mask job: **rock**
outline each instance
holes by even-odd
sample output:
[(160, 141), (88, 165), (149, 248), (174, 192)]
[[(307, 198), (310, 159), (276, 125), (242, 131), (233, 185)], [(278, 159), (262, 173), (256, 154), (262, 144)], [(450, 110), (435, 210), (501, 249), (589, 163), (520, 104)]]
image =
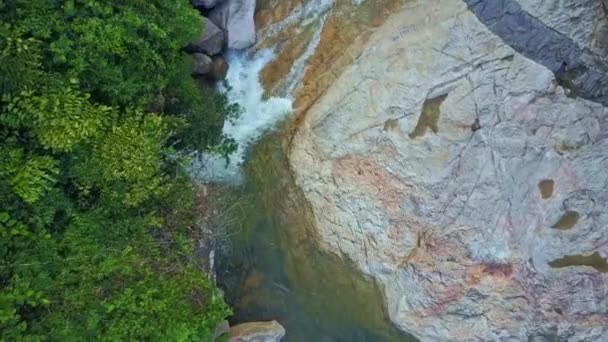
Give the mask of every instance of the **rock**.
[(214, 341), (219, 337), (223, 335), (228, 334), (230, 333), (230, 329), (229, 322), (226, 320), (219, 322), (211, 336), (211, 341)]
[(194, 53), (192, 56), (192, 75), (197, 76), (203, 75), (208, 73), (212, 70), (212, 66), (213, 62), (211, 57), (201, 53)]
[(261, 272), (254, 270), (246, 277), (243, 287), (248, 290), (257, 288), (261, 286), (264, 280), (264, 276)]
[(235, 49), (244, 49), (254, 44), (256, 39), (254, 17), (256, 2), (255, 0), (224, 0), (221, 4), (213, 9), (209, 14), (209, 19), (226, 32), (228, 48)]
[(153, 98), (149, 104), (148, 103), (147, 111), (152, 112), (160, 113), (165, 111), (166, 102), (167, 102), (165, 97), (161, 92), (154, 97)]
[(193, 6), (197, 7), (198, 8), (210, 9), (216, 6), (218, 6), (216, 5), (222, 1), (223, 0), (192, 0)]
[(230, 332), (230, 342), (278, 342), (285, 336), (285, 329), (276, 321), (270, 321), (268, 322), (260, 322), (244, 323), (231, 327)]
[(203, 18), (203, 30), (201, 36), (195, 41), (186, 46), (185, 51), (189, 53), (204, 53), (211, 56), (219, 54), (223, 50), (225, 41), (224, 32), (219, 28), (210, 20), (204, 17)]
[[(608, 105), (608, 37), (608, 18), (604, 15), (601, 4), (596, 0), (584, 0), (572, 2), (563, 2), (559, 4), (546, 2), (540, 3), (536, 0), (510, 0), (494, 1), (464, 0), (479, 19), (492, 31), (520, 53), (547, 67), (556, 74), (559, 82), (578, 96)], [(515, 25), (519, 30), (512, 30)]]
[[(289, 153), (290, 169), (311, 206), (322, 248), (354, 261), (358, 267), (383, 285), (390, 317), (397, 326), (425, 341), (540, 341), (545, 340), (608, 341), (608, 171), (608, 109), (602, 96), (605, 57), (586, 34), (587, 18), (576, 28), (559, 27), (557, 17), (577, 18), (591, 1), (535, 2), (575, 6), (532, 11), (523, 5), (534, 1), (430, 0), (403, 6), (376, 29), (354, 61), (339, 74), (300, 119)], [(570, 60), (585, 66), (590, 73), (575, 85), (576, 97), (556, 81), (562, 63), (541, 48), (546, 47), (557, 53), (560, 43)], [(509, 35), (503, 16), (515, 16), (508, 19), (518, 23)]]
[(209, 74), (212, 79), (216, 81), (224, 80), (226, 77), (229, 67), (229, 65), (225, 59), (221, 56), (217, 56), (213, 57), (211, 66)]

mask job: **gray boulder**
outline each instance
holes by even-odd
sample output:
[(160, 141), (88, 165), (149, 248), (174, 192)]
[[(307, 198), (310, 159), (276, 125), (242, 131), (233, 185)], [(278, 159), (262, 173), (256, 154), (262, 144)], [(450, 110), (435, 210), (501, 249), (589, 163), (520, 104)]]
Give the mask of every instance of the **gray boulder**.
[(219, 54), (223, 50), (224, 46), (225, 39), (224, 32), (219, 28), (210, 20), (203, 17), (203, 31), (200, 37), (195, 41), (191, 43), (185, 48), (186, 52), (191, 53), (204, 53), (211, 56)]
[(256, 39), (254, 17), (256, 2), (255, 0), (225, 0), (211, 11), (209, 15), (210, 20), (226, 32), (228, 48), (235, 49), (244, 49), (254, 44)]
[(208, 9), (215, 7), (219, 2), (220, 4), (221, 0), (193, 0), (192, 2), (195, 7), (201, 7), (207, 9)]
[(272, 321), (268, 322), (254, 322), (241, 324), (231, 327), (229, 342), (278, 342), (285, 336), (285, 329), (276, 321)]
[(223, 56), (216, 56), (212, 58), (212, 62), (210, 68), (209, 74), (213, 80), (219, 81), (225, 79), (229, 68), (229, 65)]
[(198, 53), (194, 53), (192, 56), (192, 75), (197, 76), (203, 75), (209, 73), (211, 69), (213, 61), (210, 57), (204, 54)]

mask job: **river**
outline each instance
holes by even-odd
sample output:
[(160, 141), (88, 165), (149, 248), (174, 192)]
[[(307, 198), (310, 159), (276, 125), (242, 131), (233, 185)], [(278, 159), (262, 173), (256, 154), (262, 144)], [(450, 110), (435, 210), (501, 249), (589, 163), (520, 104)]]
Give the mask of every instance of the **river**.
[(253, 58), (231, 55), (227, 90), (229, 100), (239, 104), (243, 110), (240, 117), (226, 122), (223, 133), (239, 142), (239, 149), (230, 156), (231, 163), (226, 166), (224, 157), (204, 156), (194, 166), (200, 177), (208, 181), (224, 183), (227, 189), (219, 200), (229, 204), (225, 208), (232, 208), (224, 220), (230, 223), (227, 229), (230, 236), (218, 258), (217, 267), (218, 282), (235, 313), (230, 319), (233, 324), (248, 321), (278, 320), (286, 329), (287, 334), (283, 341), (416, 341), (395, 328), (388, 317), (382, 291), (377, 284), (361, 274), (350, 262), (319, 250), (311, 211), (292, 178), (286, 156), (286, 131), (279, 128), (287, 124), (291, 108), (291, 99), (276, 97), (265, 98), (259, 80), (259, 72), (273, 56), (267, 52), (261, 52)]
[(238, 219), (232, 229), (234, 233), (230, 242), (229, 252), (220, 259), (218, 266), (219, 286), (225, 290), (226, 298), (234, 311), (232, 323), (277, 319), (286, 329), (288, 333), (283, 341), (416, 341), (411, 337), (401, 334), (391, 323), (387, 314), (381, 289), (371, 280), (363, 276), (348, 262), (318, 249), (310, 211), (292, 180), (283, 151), (281, 133), (274, 133), (258, 143), (252, 148), (244, 168), (246, 181), (232, 195), (235, 202), (242, 203), (240, 210), (235, 210)]

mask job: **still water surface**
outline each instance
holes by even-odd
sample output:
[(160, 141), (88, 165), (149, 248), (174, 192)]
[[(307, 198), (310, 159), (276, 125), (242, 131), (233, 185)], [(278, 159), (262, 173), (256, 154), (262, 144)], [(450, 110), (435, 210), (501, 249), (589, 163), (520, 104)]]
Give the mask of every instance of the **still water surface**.
[(417, 341), (412, 337), (404, 335), (393, 326), (389, 320), (381, 290), (373, 281), (364, 277), (349, 263), (333, 255), (321, 251), (315, 246), (316, 237), (310, 221), (311, 213), (298, 188), (294, 186), (280, 142), (281, 138), (278, 133), (264, 138), (251, 150), (245, 167), (246, 181), (229, 199), (240, 207), (232, 214), (238, 216), (238, 223), (233, 226), (228, 252), (220, 258), (218, 268), (218, 283), (225, 291), (227, 300), (234, 309), (233, 323), (276, 319), (286, 328), (287, 334), (283, 340), (287, 342), (311, 341), (342, 342), (375, 341)]

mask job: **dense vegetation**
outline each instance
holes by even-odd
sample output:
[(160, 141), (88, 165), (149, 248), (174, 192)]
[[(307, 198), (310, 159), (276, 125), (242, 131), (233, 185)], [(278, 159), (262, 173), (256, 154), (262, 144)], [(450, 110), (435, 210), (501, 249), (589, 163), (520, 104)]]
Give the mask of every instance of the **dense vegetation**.
[(52, 341), (97, 340), (121, 341), (136, 340), (172, 341), (205, 340), (217, 322), (225, 318), (229, 310), (194, 262), (189, 232), (196, 229), (193, 188), (181, 168), (184, 160), (176, 150), (210, 148), (224, 151), (232, 145), (219, 134), (224, 117), (235, 111), (221, 95), (201, 91), (190, 77), (187, 57), (179, 49), (200, 33), (200, 18), (187, 0), (0, 0), (0, 293), (0, 332), (2, 340), (47, 340)]

